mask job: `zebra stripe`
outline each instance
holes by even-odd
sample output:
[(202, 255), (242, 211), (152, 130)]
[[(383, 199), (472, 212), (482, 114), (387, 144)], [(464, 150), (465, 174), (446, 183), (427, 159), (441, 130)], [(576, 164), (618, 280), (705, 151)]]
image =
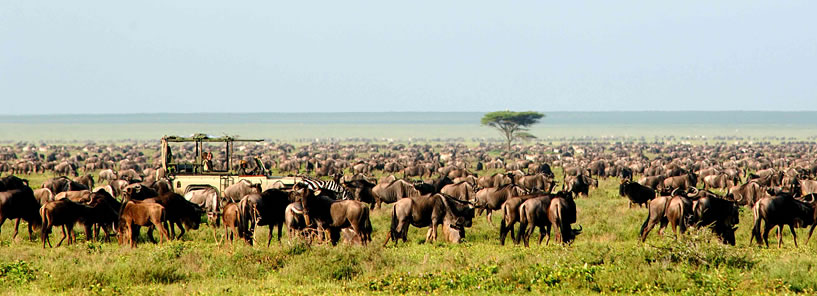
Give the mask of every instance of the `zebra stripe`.
[(342, 200), (347, 200), (352, 199), (351, 193), (350, 193), (342, 186), (333, 180), (327, 181), (304, 176), (302, 179), (302, 183), (306, 184), (309, 189), (313, 191), (325, 190), (333, 192), (336, 196), (340, 196)]

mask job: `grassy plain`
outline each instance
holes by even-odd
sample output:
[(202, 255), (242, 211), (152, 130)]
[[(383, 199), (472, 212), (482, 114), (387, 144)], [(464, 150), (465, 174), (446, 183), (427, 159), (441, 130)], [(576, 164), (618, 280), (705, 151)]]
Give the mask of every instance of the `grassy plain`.
[[(346, 294), (552, 294), (560, 295), (593, 294), (695, 295), (817, 294), (817, 241), (804, 246), (805, 230), (800, 231), (801, 247), (795, 248), (789, 235), (784, 235), (784, 248), (763, 249), (749, 243), (749, 232), (752, 223), (750, 210), (742, 210), (737, 246), (724, 246), (704, 230), (694, 230), (677, 241), (669, 231), (661, 238), (654, 229), (644, 245), (637, 240), (637, 233), (648, 211), (643, 208), (627, 208), (627, 199), (617, 196), (617, 179), (601, 180), (600, 188), (592, 190), (589, 197), (578, 199), (578, 222), (585, 230), (571, 246), (533, 244), (530, 248), (512, 245), (500, 246), (497, 237), (500, 214), (489, 225), (484, 216), (477, 217), (463, 244), (423, 243), (426, 229), (411, 228), (408, 244), (381, 246), (388, 228), (390, 206), (373, 213), (374, 243), (368, 247), (311, 245), (285, 237), (280, 244), (250, 246), (240, 243), (221, 245), (217, 243), (224, 230), (206, 227), (191, 232), (181, 240), (159, 245), (141, 244), (135, 250), (115, 243), (85, 242), (81, 233), (79, 244), (43, 250), (39, 242), (30, 242), (24, 230), (16, 240), (11, 239), (13, 223), (5, 223), (0, 234), (0, 294), (131, 295), (238, 295), (271, 294), (287, 295)], [(267, 241), (266, 227), (255, 234), (259, 242)], [(34, 185), (45, 176), (29, 176)]]

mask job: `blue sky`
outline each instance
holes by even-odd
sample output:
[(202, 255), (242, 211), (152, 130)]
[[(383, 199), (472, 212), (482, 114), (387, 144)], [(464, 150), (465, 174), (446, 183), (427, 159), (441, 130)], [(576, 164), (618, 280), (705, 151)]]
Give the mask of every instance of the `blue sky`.
[(530, 109), (544, 111), (671, 110), (817, 110), (817, 1), (685, 1), (677, 6), (665, 1), (552, 2), (538, 1), (326, 1), (35, 1), (7, 0), (0, 3), (0, 114), (195, 112), (253, 112), (488, 111), (500, 109)]

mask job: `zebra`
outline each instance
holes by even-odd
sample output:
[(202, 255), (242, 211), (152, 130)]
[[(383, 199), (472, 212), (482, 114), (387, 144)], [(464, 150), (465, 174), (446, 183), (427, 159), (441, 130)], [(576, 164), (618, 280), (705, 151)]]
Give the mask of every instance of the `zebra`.
[(339, 198), (343, 200), (349, 200), (353, 199), (352, 194), (337, 182), (333, 180), (322, 180), (315, 178), (307, 176), (301, 176), (301, 183), (305, 184), (308, 188), (314, 192), (321, 191), (327, 193), (331, 192), (335, 198)]

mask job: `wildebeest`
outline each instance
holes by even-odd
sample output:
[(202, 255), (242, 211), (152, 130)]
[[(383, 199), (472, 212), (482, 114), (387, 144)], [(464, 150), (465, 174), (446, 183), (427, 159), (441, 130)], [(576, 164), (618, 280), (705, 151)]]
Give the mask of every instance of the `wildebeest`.
[(6, 219), (17, 219), (12, 239), (16, 238), (19, 227), (20, 219), (25, 220), (28, 224), (29, 235), (31, 240), (36, 239), (33, 235), (33, 228), (41, 226), (41, 219), (39, 214), (40, 202), (35, 198), (33, 190), (28, 185), (28, 181), (11, 175), (0, 179), (0, 229)]
[(221, 206), (222, 201), (218, 197), (216, 189), (210, 187), (202, 189), (188, 191), (184, 196), (185, 199), (197, 205), (206, 212), (207, 218), (209, 223), (215, 226), (219, 226), (222, 207)]
[(690, 172), (685, 174), (677, 176), (668, 177), (664, 179), (663, 183), (662, 188), (673, 189), (671, 190), (678, 189), (685, 190), (688, 188), (695, 187), (697, 184), (697, 177), (694, 173)]
[(111, 181), (118, 179), (117, 173), (111, 169), (105, 169), (100, 171), (98, 177), (97, 181), (99, 182), (106, 181), (110, 182)]
[(48, 188), (52, 193), (56, 195), (62, 192), (68, 191), (72, 191), (87, 190), (91, 188), (76, 182), (64, 176), (61, 177), (58, 177), (47, 180), (42, 184), (41, 188)]
[(376, 204), (376, 208), (379, 208), (383, 202), (388, 203), (393, 203), (404, 197), (419, 196), (420, 192), (411, 184), (403, 180), (396, 180), (390, 183), (385, 183), (377, 184), (373, 189)]
[(504, 185), (511, 184), (514, 180), (507, 174), (503, 174), (497, 173), (492, 175), (479, 177), (477, 181), (478, 187), (487, 188), (496, 187), (500, 187)]
[[(757, 201), (753, 209), (754, 219), (754, 223), (750, 240), (755, 239), (759, 245), (764, 243), (768, 248), (768, 233), (773, 227), (778, 227), (778, 248), (782, 247), (782, 235), (783, 227), (788, 225), (792, 233), (795, 246), (797, 246), (797, 239), (795, 227), (805, 227), (810, 226), (808, 238), (810, 238), (815, 226), (817, 226), (817, 208), (813, 204), (796, 199), (786, 193), (781, 193), (781, 195), (773, 196), (766, 196)], [(763, 221), (765, 225), (761, 233), (761, 224)]]
[(72, 181), (83, 185), (87, 188), (89, 189), (94, 187), (94, 180), (92, 175), (90, 174), (86, 174), (86, 175), (75, 177)]
[[(192, 229), (198, 229), (201, 222), (201, 215), (203, 211), (198, 205), (190, 202), (180, 195), (173, 192), (168, 192), (151, 198), (144, 199), (143, 203), (156, 203), (161, 204), (164, 208), (165, 216), (172, 239), (179, 239), (185, 234), (185, 228)], [(181, 229), (179, 235), (175, 236), (175, 225)], [(148, 232), (148, 237), (152, 239), (152, 228)]]
[(238, 202), (245, 196), (252, 193), (261, 193), (260, 184), (252, 184), (249, 180), (243, 179), (238, 182), (229, 186), (224, 190), (222, 198), (227, 201), (234, 202)]
[(798, 193), (802, 196), (805, 196), (813, 193), (817, 193), (817, 181), (813, 180), (807, 180), (803, 179), (798, 181), (800, 192)]
[(437, 237), (437, 227), (446, 221), (453, 222), (457, 222), (454, 228), (471, 226), (474, 213), (474, 209), (473, 205), (465, 201), (461, 201), (441, 194), (430, 194), (419, 196), (413, 196), (401, 199), (396, 202), (392, 210), (390, 229), (383, 246), (385, 246), (391, 239), (396, 245), (401, 238), (405, 242), (407, 238), (408, 229), (410, 225), (420, 228), (425, 227), (429, 227), (426, 237), (426, 242), (433, 242)]
[(88, 202), (92, 209), (90, 215), (88, 216), (81, 217), (80, 221), (85, 227), (86, 239), (97, 239), (100, 228), (106, 233), (106, 241), (113, 233), (113, 227), (118, 221), (118, 212), (122, 204), (106, 191), (93, 191)]
[(649, 176), (643, 177), (637, 182), (642, 185), (650, 188), (654, 190), (656, 190), (661, 189), (658, 187), (662, 187), (665, 178), (662, 174), (657, 176)]
[(68, 199), (80, 203), (88, 203), (91, 199), (91, 190), (79, 190), (77, 191), (65, 191), (55, 195), (54, 198), (56, 200)]
[(55, 174), (62, 175), (69, 175), (69, 174), (75, 177), (78, 176), (76, 165), (72, 163), (66, 162), (65, 161), (56, 165), (53, 169), (55, 173)]
[(570, 192), (566, 191), (560, 191), (553, 195), (542, 195), (534, 198), (530, 198), (523, 202), (519, 207), (520, 233), (520, 238), (528, 248), (529, 244), (529, 240), (534, 230), (538, 227), (540, 231), (539, 244), (546, 235), (549, 239), (545, 244), (549, 243), (550, 237), (550, 227), (557, 227), (557, 239), (563, 243), (568, 244), (572, 241), (575, 236), (581, 232), (581, 228), (573, 230), (569, 225), (576, 222), (576, 207)]
[(670, 222), (677, 238), (679, 227), (682, 234), (686, 231), (688, 224), (692, 219), (693, 215), (692, 208), (692, 202), (688, 197), (683, 195), (685, 191), (676, 188), (670, 196), (660, 196), (655, 198), (649, 205), (649, 212), (640, 230), (641, 241), (644, 242), (648, 234), (656, 224), (660, 223), (659, 234), (663, 234), (663, 230)]
[(281, 241), (283, 226), (285, 222), (285, 212), (288, 205), (293, 202), (288, 192), (277, 189), (269, 189), (259, 194), (250, 194), (242, 198), (238, 206), (238, 210), (240, 214), (242, 228), (250, 235), (254, 235), (255, 225), (260, 226), (269, 225), (268, 247), (270, 245), (273, 235), (273, 227), (278, 226), (278, 240)]
[(54, 194), (47, 188), (40, 188), (34, 190), (33, 193), (35, 197), (41, 205), (43, 205), (48, 202), (54, 200)]
[(739, 215), (738, 206), (736, 202), (717, 197), (707, 196), (702, 196), (693, 202), (694, 219), (696, 227), (708, 226), (721, 240), (725, 244), (735, 245), (735, 233), (739, 220)]
[(740, 205), (747, 205), (753, 207), (757, 201), (765, 195), (765, 193), (762, 188), (758, 183), (754, 182), (749, 182), (742, 185), (730, 187), (727, 191), (727, 193), (724, 198), (736, 201)]
[(428, 183), (426, 181), (420, 182), (414, 184), (415, 189), (417, 189), (421, 195), (437, 193), (440, 193), (444, 187), (450, 184), (454, 184), (454, 181), (450, 178), (446, 176), (441, 176), (441, 177)]
[(483, 209), (487, 211), (486, 219), (491, 224), (492, 211), (499, 210), (508, 198), (519, 196), (526, 194), (527, 190), (519, 186), (512, 184), (507, 184), (500, 187), (485, 188), (476, 193), (476, 199), (475, 204), (478, 209), (478, 214), (481, 214)]
[(307, 225), (305, 220), (303, 216), (303, 208), (301, 202), (291, 202), (285, 210), (284, 218), (284, 222), (288, 230), (289, 238), (303, 236), (304, 232), (306, 228), (312, 225)]
[(638, 183), (623, 179), (619, 187), (619, 196), (626, 196), (629, 200), (628, 207), (632, 208), (632, 204), (644, 205), (655, 198), (656, 192), (652, 189), (646, 186), (642, 185)]
[(470, 183), (466, 182), (461, 182), (454, 184), (450, 184), (443, 187), (440, 193), (448, 195), (461, 200), (470, 201), (474, 201), (474, 197), (475, 193), (474, 188)]
[[(571, 194), (566, 192), (562, 192), (556, 194), (551, 200), (548, 212), (548, 217), (551, 226), (555, 227), (556, 241), (565, 244), (569, 244), (575, 239), (576, 235), (580, 234), (582, 230), (581, 226), (577, 229), (572, 229), (571, 224), (576, 223), (577, 217), (577, 208)], [(549, 230), (548, 232), (548, 243), (549, 241)]]
[[(529, 240), (534, 230), (538, 227), (540, 231), (539, 244), (543, 239), (548, 231), (549, 233), (550, 221), (547, 216), (551, 200), (553, 196), (549, 194), (546, 194), (527, 199), (519, 205), (517, 211), (520, 224), (518, 238), (514, 242), (523, 241), (526, 247), (529, 246)], [(506, 218), (508, 215), (506, 209)]]
[(550, 192), (555, 184), (555, 182), (544, 174), (538, 174), (534, 175), (530, 175), (521, 177), (516, 183), (518, 185), (524, 187), (530, 191), (535, 191)]
[(118, 224), (120, 239), (120, 243), (127, 243), (136, 248), (140, 226), (152, 226), (158, 228), (160, 232), (160, 245), (165, 239), (170, 240), (167, 230), (162, 224), (166, 219), (166, 214), (165, 209), (161, 204), (149, 202), (130, 200), (126, 199), (123, 204), (119, 214), (119, 224)]
[(151, 188), (138, 183), (134, 184), (131, 184), (124, 188), (123, 192), (122, 190), (123, 199), (138, 200), (143, 200), (149, 198), (155, 197), (159, 195), (155, 190)]
[(589, 190), (594, 181), (591, 177), (582, 174), (577, 176), (567, 176), (564, 178), (564, 182), (563, 186), (567, 187), (563, 190), (570, 192), (576, 196), (582, 196), (580, 195), (588, 196)]
[(372, 226), (369, 217), (369, 208), (361, 202), (353, 200), (337, 200), (323, 195), (315, 196), (313, 192), (304, 183), (297, 183), (294, 188), (301, 191), (301, 201), (303, 208), (304, 217), (306, 224), (310, 224), (312, 219), (314, 219), (319, 228), (329, 232), (330, 241), (335, 246), (340, 238), (341, 229), (347, 227), (351, 227), (360, 238), (361, 244), (366, 245), (371, 239)]
[(248, 234), (241, 226), (241, 221), (238, 204), (236, 203), (229, 203), (223, 207), (223, 222), (225, 231), (224, 236), (224, 241), (228, 241), (232, 243), (235, 237), (244, 239), (246, 243), (252, 244), (252, 235)]
[(719, 173), (721, 174), (708, 175), (703, 178), (704, 188), (705, 189), (715, 188), (716, 189), (733, 187), (739, 183), (739, 181), (725, 173)]
[(376, 199), (373, 190), (376, 185), (366, 180), (357, 179), (357, 180), (343, 182), (343, 185), (352, 196), (354, 200), (370, 204), (370, 209), (374, 209)]
[(508, 198), (505, 202), (501, 204), (501, 210), (503, 214), (503, 218), (500, 222), (500, 244), (504, 245), (506, 237), (509, 231), (514, 243), (518, 244), (524, 229), (520, 228), (519, 232), (515, 234), (514, 227), (516, 223), (520, 221), (519, 208), (526, 200), (550, 194), (537, 193), (535, 194), (530, 194), (512, 197)]
[(51, 245), (50, 240), (48, 236), (51, 231), (52, 226), (62, 226), (63, 237), (57, 244), (58, 248), (64, 240), (68, 237), (68, 244), (70, 245), (73, 239), (73, 225), (79, 220), (80, 216), (85, 214), (91, 209), (86, 205), (79, 204), (67, 199), (63, 199), (47, 203), (40, 208), (39, 212), (42, 219), (41, 239), (43, 248), (45, 248), (47, 242), (50, 247)]

